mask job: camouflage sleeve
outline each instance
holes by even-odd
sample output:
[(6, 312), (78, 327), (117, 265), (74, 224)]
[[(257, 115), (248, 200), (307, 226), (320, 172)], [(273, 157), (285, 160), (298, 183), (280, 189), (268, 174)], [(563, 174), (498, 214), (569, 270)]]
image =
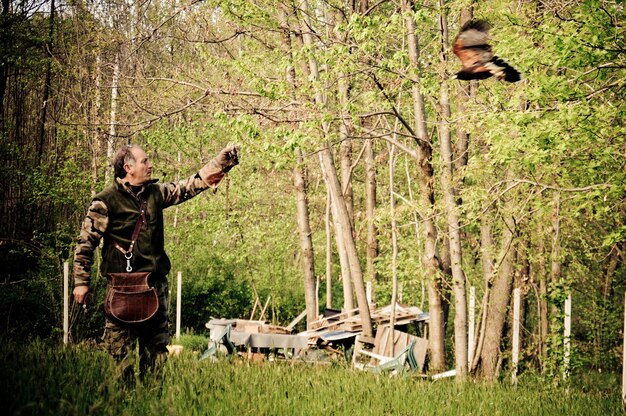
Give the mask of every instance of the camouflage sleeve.
[(197, 173), (184, 180), (176, 182), (165, 183), (161, 185), (161, 191), (164, 197), (164, 208), (181, 203), (197, 195), (209, 187), (216, 188), (219, 184), (225, 175), (221, 167), (217, 161), (214, 159), (208, 163)]
[(74, 263), (73, 267), (75, 286), (89, 285), (93, 260), (93, 254), (106, 230), (108, 225), (108, 210), (103, 201), (97, 200), (93, 200), (88, 210), (88, 212), (83, 222), (77, 241), (74, 258)]

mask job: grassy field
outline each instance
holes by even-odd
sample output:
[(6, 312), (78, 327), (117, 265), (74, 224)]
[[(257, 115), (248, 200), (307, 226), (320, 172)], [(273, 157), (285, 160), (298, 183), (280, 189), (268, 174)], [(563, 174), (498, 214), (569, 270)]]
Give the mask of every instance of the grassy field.
[(117, 376), (115, 363), (103, 352), (74, 347), (52, 347), (38, 341), (24, 346), (11, 342), (4, 344), (0, 362), (2, 373), (0, 380), (0, 415), (32, 414), (37, 415), (343, 415), (606, 415), (622, 414), (619, 378), (615, 375), (580, 374), (572, 376), (568, 387), (556, 387), (551, 383), (522, 376), (517, 388), (508, 384), (484, 385), (471, 382), (460, 385), (449, 379), (434, 382), (413, 376), (394, 377), (359, 372), (341, 364), (321, 366), (302, 363), (268, 362), (256, 364), (240, 359), (221, 359), (217, 362), (199, 361), (197, 352), (189, 351), (168, 360), (160, 379), (149, 377), (131, 387), (123, 383)]

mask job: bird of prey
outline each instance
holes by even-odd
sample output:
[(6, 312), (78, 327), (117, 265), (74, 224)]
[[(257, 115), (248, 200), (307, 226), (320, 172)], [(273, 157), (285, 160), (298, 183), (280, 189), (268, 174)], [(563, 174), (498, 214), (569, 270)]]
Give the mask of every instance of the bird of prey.
[(493, 54), (491, 47), (487, 42), (489, 38), (488, 33), (489, 25), (486, 21), (480, 20), (473, 20), (463, 25), (453, 44), (453, 52), (460, 60), (463, 66), (462, 70), (457, 73), (458, 80), (475, 80), (484, 79), (494, 76), (499, 79), (503, 79), (509, 82), (516, 82), (521, 79), (520, 74), (517, 70)]

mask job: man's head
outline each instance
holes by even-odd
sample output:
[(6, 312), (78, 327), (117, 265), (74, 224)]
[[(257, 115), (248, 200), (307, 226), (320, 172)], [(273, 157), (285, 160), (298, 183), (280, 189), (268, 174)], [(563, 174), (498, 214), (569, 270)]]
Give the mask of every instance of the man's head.
[(132, 145), (126, 145), (121, 148), (117, 152), (113, 162), (115, 177), (119, 177), (132, 185), (137, 186), (143, 185), (151, 179), (152, 167), (145, 152), (140, 147)]

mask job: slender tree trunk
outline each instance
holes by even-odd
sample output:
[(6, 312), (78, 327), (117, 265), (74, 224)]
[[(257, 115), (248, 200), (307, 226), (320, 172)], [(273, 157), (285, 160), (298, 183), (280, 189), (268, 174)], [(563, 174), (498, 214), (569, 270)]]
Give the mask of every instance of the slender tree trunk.
[(307, 328), (318, 318), (316, 290), (316, 282), (314, 266), (314, 253), (312, 239), (312, 234), (310, 226), (307, 193), (307, 184), (306, 171), (302, 154), (300, 149), (297, 149), (297, 163), (294, 169), (294, 184), (296, 191), (297, 211), (297, 215), (300, 237), (300, 244), (303, 257), (304, 283), (305, 300), (307, 315)]
[[(391, 305), (392, 311), (390, 321), (390, 332), (392, 335), (395, 328), (395, 318), (396, 306), (398, 295), (397, 260), (398, 253), (397, 234), (397, 226), (395, 214), (394, 174), (395, 168), (395, 146), (392, 144), (389, 152), (389, 190), (391, 222), (392, 248), (391, 269), (392, 267), (392, 288)], [(394, 345), (394, 336), (390, 336), (389, 339), (390, 345), (388, 346), (389, 350), (385, 350), (385, 355), (395, 356)]]
[[(420, 227), (420, 219), (418, 213), (414, 209), (412, 213), (413, 218), (415, 234), (416, 247), (422, 247), (422, 241)], [(405, 174), (407, 181), (407, 186), (409, 197), (409, 201), (413, 204), (415, 199), (413, 195), (412, 186), (411, 176), (409, 170), (409, 159), (405, 157)], [(420, 309), (424, 307), (425, 291), (425, 284), (422, 278), (420, 282), (421, 286), (421, 296), (419, 305)]]
[[(366, 139), (364, 144), (365, 148), (364, 154), (365, 172), (365, 194), (366, 216), (367, 230), (366, 269), (366, 280), (372, 283), (373, 288), (377, 279), (377, 275), (375, 267), (375, 262), (378, 256), (378, 238), (375, 223), (376, 195), (376, 169), (374, 157), (373, 144), (372, 139)], [(375, 301), (375, 291), (372, 292), (372, 300)]]
[[(549, 282), (556, 283), (561, 280), (561, 247), (560, 212), (560, 194), (557, 190), (553, 196), (552, 214), (551, 221), (551, 235), (550, 270)], [(558, 312), (555, 304), (549, 302), (547, 303), (548, 311), (548, 319), (550, 315), (555, 316)], [(548, 324), (547, 335), (551, 331), (549, 319), (548, 320)]]
[(504, 224), (500, 249), (498, 267), (495, 268), (491, 286), (485, 319), (483, 343), (480, 354), (481, 370), (483, 377), (487, 380), (493, 380), (497, 377), (498, 363), (500, 356), (500, 348), (504, 326), (507, 317), (510, 300), (514, 269), (514, 254), (512, 248), (515, 235), (515, 223), (511, 213), (513, 200), (507, 200), (503, 209), (503, 218)]
[(607, 305), (610, 299), (614, 292), (613, 281), (616, 270), (619, 264), (619, 259), (618, 250), (617, 246), (612, 247), (604, 269), (604, 277), (602, 287), (602, 296), (605, 303)]
[[(109, 124), (109, 134), (108, 132), (106, 151), (107, 161), (111, 161), (113, 156), (114, 148), (114, 141), (116, 134), (117, 113), (118, 97), (118, 87), (120, 66), (119, 59), (119, 52), (115, 57), (114, 69), (111, 86), (111, 102)], [(106, 168), (105, 181), (108, 185), (111, 180), (111, 168), (110, 166)]]
[(38, 143), (37, 150), (38, 164), (40, 164), (44, 149), (45, 143), (45, 129), (47, 118), (48, 103), (50, 98), (50, 88), (52, 76), (52, 58), (51, 51), (53, 42), (54, 32), (55, 2), (55, 0), (52, 0), (50, 6), (49, 29), (49, 38), (46, 44), (46, 52), (48, 59), (45, 81), (44, 85), (41, 118), (39, 126)]
[(331, 220), (330, 211), (331, 213), (331, 201), (330, 192), (331, 191), (327, 190), (326, 207), (325, 220), (326, 242), (326, 308), (332, 308), (332, 251)]
[[(310, 223), (308, 199), (307, 195), (308, 181), (305, 162), (300, 147), (296, 151), (296, 164), (294, 168), (294, 185), (296, 192), (297, 219), (300, 235), (300, 243), (303, 256), (304, 286), (307, 321), (307, 328), (310, 328), (311, 323), (317, 319), (319, 314), (318, 303), (317, 283), (315, 273), (314, 253)], [(290, 59), (290, 63), (293, 63), (291, 38), (284, 9), (282, 7), (278, 9), (283, 30), (282, 32), (284, 48)], [(296, 81), (292, 65), (290, 65), (285, 74), (287, 82), (291, 85), (292, 97), (295, 97)], [(328, 225), (327, 227), (327, 235), (329, 234)]]
[(560, 280), (561, 272), (561, 261), (560, 257), (561, 255), (560, 232), (560, 196), (559, 192), (555, 192), (553, 200), (552, 225), (552, 235), (551, 260), (551, 269), (550, 278), (552, 282), (556, 282)]
[[(347, 209), (330, 148), (330, 143), (327, 142), (320, 155), (327, 183), (329, 187), (333, 204), (337, 214), (336, 218), (339, 226), (335, 231), (342, 234), (352, 278), (357, 297), (357, 300), (364, 336), (373, 336), (373, 330), (363, 277)], [(304, 46), (310, 49), (309, 62), (309, 69), (311, 77), (318, 82), (320, 78), (317, 62), (313, 53), (314, 45), (310, 31), (312, 27), (307, 0), (301, 0), (301, 8), (304, 20), (302, 28)], [(326, 108), (326, 100), (321, 90), (317, 88), (315, 94), (315, 102), (321, 108)], [(322, 129), (325, 137), (329, 138), (330, 127), (327, 122), (322, 122)]]
[[(4, 60), (0, 63), (0, 134), (6, 134), (5, 108), (4, 104), (9, 71), (9, 63)], [(10, 40), (9, 37), (8, 21), (8, 17), (10, 5), (10, 0), (2, 0), (2, 12), (3, 22), (2, 33), (3, 31), (2, 40), (2, 46), (4, 50), (8, 50)]]
[(339, 227), (336, 231), (337, 235), (341, 233), (345, 247), (354, 287), (357, 297), (357, 302), (363, 328), (363, 335), (372, 337), (373, 331), (369, 307), (367, 300), (364, 282), (356, 248), (355, 242), (353, 238), (347, 210), (334, 164), (330, 148), (327, 146), (320, 154), (327, 183), (330, 189), (331, 195), (337, 216), (337, 223)]
[[(460, 172), (468, 163), (469, 134), (458, 122), (457, 127), (457, 139), (454, 151), (455, 156), (454, 161), (455, 171)], [(470, 82), (459, 83), (456, 107), (458, 119), (462, 120), (466, 112), (466, 108), (465, 104), (470, 98), (474, 96), (475, 85), (475, 81)], [(460, 22), (460, 27), (473, 19), (473, 13), (472, 4), (469, 7), (461, 11)]]
[(340, 80), (338, 89), (340, 105), (341, 105), (340, 116), (339, 136), (341, 143), (340, 147), (341, 183), (347, 210), (350, 218), (351, 227), (354, 231), (354, 214), (353, 199), (352, 176), (352, 142), (350, 138), (351, 123), (349, 114), (346, 109), (348, 104), (348, 98), (349, 84), (344, 73), (339, 75)]
[(466, 280), (462, 265), (461, 238), (454, 185), (454, 179), (452, 147), (449, 125), (449, 120), (451, 115), (446, 78), (446, 67), (448, 50), (447, 19), (444, 0), (439, 0), (440, 12), (441, 49), (440, 58), (441, 67), (440, 94), (440, 110), (439, 137), (442, 161), (441, 174), (442, 191), (448, 226), (451, 270), (453, 279), (453, 290), (455, 302), (454, 334), (455, 346), (455, 366), (457, 373), (457, 380), (462, 381), (467, 373), (467, 317)]
[(99, 53), (96, 58), (95, 67), (94, 94), (94, 105), (92, 121), (93, 130), (93, 134), (91, 150), (91, 162), (90, 166), (91, 180), (90, 190), (92, 196), (95, 196), (98, 177), (98, 161), (100, 157), (101, 143), (100, 111), (101, 109), (101, 58)]
[[(341, 169), (341, 183), (342, 191), (349, 217), (351, 229), (354, 236), (354, 213), (353, 200), (352, 177), (352, 142), (350, 138), (351, 124), (351, 119), (347, 109), (349, 97), (350, 79), (346, 74), (339, 72), (338, 90), (337, 92), (340, 108), (340, 119), (339, 130), (340, 148), (339, 157)], [(342, 269), (342, 276), (344, 279), (344, 293), (348, 295), (344, 299), (344, 309), (354, 309), (354, 303), (351, 291), (352, 285), (352, 278), (350, 268)], [(334, 16), (336, 20), (335, 24), (345, 23), (342, 13), (337, 12)], [(337, 38), (338, 43), (345, 44), (347, 39), (347, 31), (342, 36)]]
[(539, 239), (537, 247), (538, 255), (537, 272), (539, 283), (539, 304), (540, 308), (539, 317), (540, 323), (539, 328), (540, 350), (540, 360), (542, 364), (542, 371), (545, 371), (545, 364), (547, 356), (547, 337), (549, 326), (548, 311), (547, 288), (547, 272), (545, 259), (546, 257), (546, 251), (544, 237), (545, 224), (541, 220), (538, 224), (538, 233)]
[[(528, 259), (529, 246), (530, 242), (528, 237), (524, 235), (517, 245), (515, 264), (518, 264), (517, 269), (514, 274), (513, 290), (519, 287), (520, 293), (520, 309), (519, 314), (520, 324), (520, 328), (525, 328), (525, 320), (528, 301), (528, 296), (530, 277), (530, 263)], [(526, 337), (523, 330), (519, 335), (519, 343), (520, 351), (522, 351)], [(513, 315), (512, 313), (510, 322), (513, 322)], [(513, 329), (513, 325), (511, 325), (511, 330)]]
[(330, 185), (328, 182), (328, 176), (325, 171), (325, 165), (320, 153), (320, 162), (330, 197), (329, 203), (332, 211), (332, 219), (335, 231), (335, 237), (342, 278), (343, 292), (343, 309), (347, 311), (354, 309), (354, 303), (352, 281), (349, 262), (343, 233), (340, 232), (341, 228), (339, 221), (340, 214), (338, 213), (336, 202), (330, 194)]
[(429, 336), (430, 362), (433, 370), (440, 370), (445, 368), (445, 324), (443, 292), (441, 281), (441, 263), (437, 253), (437, 230), (433, 219), (434, 209), (434, 177), (432, 163), (432, 154), (431, 141), (426, 128), (426, 116), (424, 99), (421, 93), (419, 78), (421, 71), (419, 60), (419, 45), (416, 33), (416, 24), (413, 18), (413, 3), (409, 0), (402, 0), (402, 9), (405, 15), (405, 22), (407, 30), (407, 40), (410, 66), (418, 80), (412, 84), (413, 111), (416, 125), (417, 143), (416, 161), (418, 170), (420, 188), (419, 201), (422, 212), (424, 240), (424, 250), (422, 261), (426, 274), (429, 278), (428, 289), (430, 321), (429, 328), (430, 332)]

